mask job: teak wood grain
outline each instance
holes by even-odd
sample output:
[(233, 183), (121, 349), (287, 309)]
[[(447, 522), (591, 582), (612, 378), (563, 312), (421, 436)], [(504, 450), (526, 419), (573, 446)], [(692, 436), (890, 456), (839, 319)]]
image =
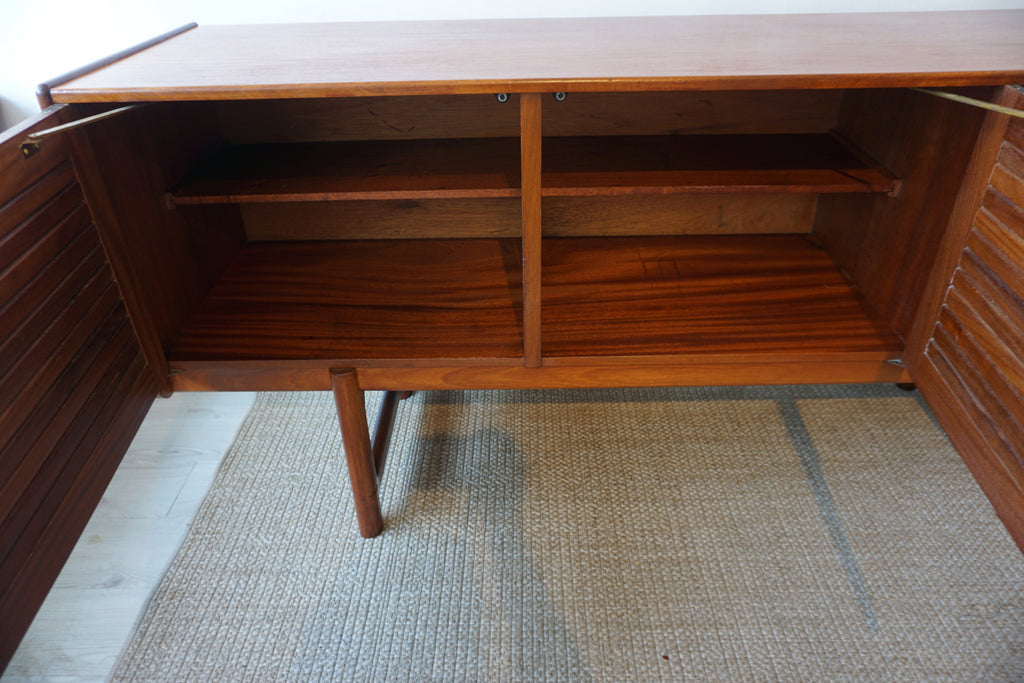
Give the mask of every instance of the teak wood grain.
[(196, 23), (188, 23), (158, 36), (152, 38), (64, 74), (41, 84), (37, 88), (37, 100), (41, 109), (46, 109), (54, 104), (51, 92), (52, 88), (115, 63), (121, 60), (196, 27)]
[[(716, 193), (585, 197), (547, 197), (543, 199), (541, 225), (544, 237), (577, 237), (705, 234), (811, 233), (819, 197), (813, 194)], [(292, 202), (245, 204), (240, 207), (247, 237), (252, 241), (285, 241), (312, 240), (518, 238), (522, 235), (521, 203), (518, 198), (487, 199), (436, 199), (331, 202)], [(180, 207), (187, 214), (196, 207)]]
[[(897, 180), (882, 167), (868, 165), (830, 135), (730, 135), (554, 137), (544, 140), (542, 196), (588, 196), (630, 194), (781, 192), (892, 192)], [(171, 194), (174, 204), (236, 203), (343, 200), (514, 197), (520, 194), (518, 142), (515, 138), (498, 138), (238, 146), (228, 148), (217, 159), (205, 162), (196, 178)]]
[[(296, 202), (246, 203), (239, 206), (247, 238), (252, 241), (348, 240), (373, 239), (453, 239), (509, 237), (519, 239), (522, 233), (521, 200), (517, 198), (435, 199), (371, 200), (337, 202), (311, 201)], [(192, 212), (196, 207), (181, 207), (182, 212)]]
[[(1008, 138), (1008, 117), (988, 115), (984, 119), (970, 154), (959, 191), (955, 194), (953, 208), (940, 236), (940, 245), (930, 275), (923, 287), (919, 312), (907, 337), (906, 364), (915, 373), (924, 361), (924, 354), (956, 264), (960, 259), (968, 233), (985, 195), (989, 190), (989, 182), (1004, 139)], [(1002, 88), (993, 99), (1002, 106), (1011, 106), (1018, 101), (1018, 95), (1010, 88)]]
[(819, 196), (809, 193), (741, 193), (737, 194), (715, 193), (711, 194), (689, 194), (545, 197), (542, 209), (542, 226), (545, 237), (578, 237), (725, 234), (786, 234), (811, 233)]
[(104, 261), (102, 250), (97, 246), (95, 233), (84, 231), (50, 261), (52, 267), (40, 274), (8, 300), (8, 304), (2, 308), (3, 321), (0, 348), (0, 377), (8, 371), (20, 355), (41, 332), (57, 318), (74, 292), (81, 291), (103, 265)]
[[(1024, 546), (1024, 362), (1024, 240), (1024, 123), (1001, 114), (988, 114), (944, 246), (946, 253), (936, 272), (931, 291), (936, 292), (943, 279), (947, 280), (927, 343), (916, 367), (919, 385), (964, 458), (1019, 546)], [(1016, 108), (1024, 105), (1024, 94), (1006, 87), (998, 100)]]
[[(498, 102), (493, 93), (469, 95), (405, 96), (226, 101), (216, 103), (223, 138), (230, 144), (291, 143), (341, 141), (451, 139), (515, 137), (519, 134), (519, 95), (510, 92), (507, 102)], [(576, 93), (560, 103), (551, 98), (542, 99), (544, 133), (549, 136), (826, 133), (835, 127), (843, 94), (842, 90), (663, 92), (633, 93)]]
[(550, 137), (573, 136), (748, 135), (793, 134), (814, 134), (827, 133), (835, 128), (844, 93), (841, 89), (823, 90), (790, 90), (690, 91), (684, 90), (653, 92), (570, 92), (562, 102), (551, 98), (543, 98), (544, 134)]
[[(661, 363), (700, 357), (733, 357), (746, 362), (891, 360), (899, 357), (902, 346), (820, 248), (798, 235), (652, 238), (545, 239), (541, 297), (543, 360), (592, 364), (602, 356), (606, 363), (631, 363), (630, 357)], [(256, 244), (249, 246), (199, 308), (169, 352), (174, 367), (200, 368), (219, 361), (289, 367), (289, 361), (355, 361), (358, 366), (445, 365), (445, 359), (493, 365), (495, 359), (514, 359), (522, 355), (522, 327), (520, 253), (512, 240), (438, 240), (432, 241)]]
[(800, 236), (774, 235), (665, 238), (548, 239), (544, 244), (543, 308), (545, 357), (552, 358), (704, 354), (710, 362), (719, 356), (739, 355), (784, 361), (786, 354), (833, 354), (836, 360), (873, 357), (882, 360), (898, 358), (903, 346), (818, 245)]
[[(202, 26), (51, 90), (55, 101), (105, 101), (234, 99), (513, 92), (836, 88), (925, 85), (999, 84), (1024, 80), (1024, 11), (662, 17), (311, 24), (276, 26)], [(237, 57), (258, 54), (259, 60)]]
[(148, 370), (80, 185), (67, 138), (51, 138), (38, 153), (25, 158), (18, 148), (26, 133), (63, 123), (69, 112), (56, 106), (31, 122), (0, 135), (0, 454), (0, 662), (1, 666), (9, 660), (108, 483), (130, 439), (157, 392), (154, 374)]
[(181, 105), (172, 108), (146, 107), (77, 130), (71, 137), (85, 195), (103, 240), (104, 246), (147, 358), (165, 392), (169, 390), (165, 348), (189, 314), (190, 310), (212, 285), (224, 263), (235, 253), (242, 239), (241, 221), (237, 214), (218, 213), (216, 219), (194, 226), (183, 213), (166, 210), (164, 192), (217, 143), (212, 105), (201, 103)]
[(524, 362), (527, 367), (539, 367), (542, 357), (542, 183), (543, 145), (542, 112), (540, 96), (536, 94), (524, 94), (521, 99), (521, 124), (522, 230), (522, 262), (524, 341)]
[(546, 139), (544, 150), (543, 196), (592, 196), (626, 194), (786, 192), (832, 193), (843, 192), (892, 192), (897, 180), (881, 166), (870, 166), (830, 135), (777, 135), (708, 135), (565, 137)]
[[(929, 271), (937, 256), (983, 116), (982, 110), (913, 91), (876, 89), (846, 92), (838, 131), (901, 179), (898, 195), (823, 195), (819, 201), (814, 230), (836, 263), (845, 271), (886, 323), (905, 340), (910, 336), (927, 284)], [(987, 88), (972, 93), (988, 100), (992, 92)], [(908, 367), (914, 360), (907, 358)]]
[[(1024, 106), (1008, 83), (1024, 81), (1024, 10), (828, 15), (573, 19), (198, 28), (160, 38), (73, 73), (42, 93), (69, 104), (0, 136), (0, 578), (0, 664), (8, 659), (158, 389), (335, 390), (364, 535), (381, 531), (374, 448), (368, 440), (362, 390), (548, 388), (915, 381), (1014, 536), (1024, 548), (1024, 267), (1024, 127), (905, 87), (962, 85), (967, 95)], [(125, 101), (149, 105), (51, 139), (27, 159), (17, 147), (23, 135)], [(392, 395), (381, 428), (394, 416)]]
[(363, 391), (359, 388), (356, 372), (350, 368), (331, 369), (330, 376), (339, 419), (360, 533), (365, 538), (377, 537), (384, 529), (377, 487), (377, 473), (373, 451), (369, 436)]
[(252, 145), (229, 147), (216, 158), (203, 164), (199, 176), (171, 194), (174, 204), (237, 203), (376, 199), (403, 199), (513, 197), (519, 196), (519, 143), (517, 138), (502, 139), (312, 143), (288, 145)]
[(169, 360), (207, 360), (368, 359), (415, 358), (517, 359), (522, 357), (522, 296), (521, 253), (516, 240), (389, 240), (385, 241), (266, 243), (247, 246), (197, 309), (169, 350)]
[[(903, 368), (877, 359), (838, 361), (827, 355), (797, 356), (790, 360), (762, 360), (740, 357), (711, 361), (705, 356), (662, 357), (663, 362), (638, 363), (636, 359), (609, 359), (603, 366), (595, 359), (575, 365), (544, 364), (539, 368), (526, 368), (521, 363), (496, 365), (407, 365), (403, 366), (363, 365), (357, 369), (361, 389), (370, 390), (402, 391), (417, 390), (626, 388), (630, 387), (799, 384), (822, 383), (908, 382), (912, 378)], [(259, 391), (262, 387), (273, 386), (278, 390), (331, 391), (330, 377), (323, 363), (282, 362), (278, 363), (190, 362), (180, 364), (185, 368), (171, 377), (175, 388), (184, 391)]]

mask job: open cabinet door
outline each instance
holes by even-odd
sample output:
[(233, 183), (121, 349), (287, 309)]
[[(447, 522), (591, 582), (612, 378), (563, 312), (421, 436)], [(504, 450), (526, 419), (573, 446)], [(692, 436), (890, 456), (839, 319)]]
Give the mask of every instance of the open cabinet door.
[[(930, 305), (917, 348), (922, 350), (911, 369), (919, 388), (1019, 546), (1024, 550), (1024, 337), (1024, 120), (992, 112), (987, 118), (955, 209), (943, 250), (945, 260), (934, 273)], [(1004, 88), (998, 102), (1011, 108), (1024, 109), (1024, 94), (1018, 88)]]
[(67, 134), (50, 136), (34, 155), (24, 156), (19, 146), (29, 133), (66, 122), (67, 109), (56, 105), (32, 121), (0, 135), (0, 670), (5, 668), (99, 500), (157, 392), (155, 376), (147, 367), (80, 186)]

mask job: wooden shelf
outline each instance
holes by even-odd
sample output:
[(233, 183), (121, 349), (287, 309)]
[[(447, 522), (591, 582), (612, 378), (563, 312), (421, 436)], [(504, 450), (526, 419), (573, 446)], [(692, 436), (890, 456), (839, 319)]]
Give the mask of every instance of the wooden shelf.
[(544, 142), (543, 196), (599, 196), (633, 194), (715, 193), (806, 193), (891, 192), (896, 188), (896, 178), (882, 167), (869, 161), (831, 134), (771, 134), (765, 135), (701, 135), (582, 137), (546, 138)]
[[(554, 137), (543, 140), (543, 196), (599, 196), (641, 194), (720, 193), (794, 193), (893, 192), (897, 181), (887, 170), (866, 160), (831, 134), (778, 135), (715, 135)], [(226, 147), (169, 196), (174, 205), (345, 200), (520, 197), (519, 141), (511, 138), (243, 145)]]
[(661, 361), (699, 359), (710, 362), (728, 357), (751, 361), (883, 361), (900, 357), (902, 342), (871, 309), (822, 249), (803, 235), (747, 235), (673, 238), (565, 238), (544, 240), (542, 303), (543, 347), (547, 364), (575, 364), (588, 357), (606, 360), (617, 357), (634, 364), (641, 357), (662, 356)]
[(169, 193), (174, 205), (376, 199), (400, 199), (510, 197), (519, 197), (519, 141), (515, 138), (424, 140), (247, 145), (227, 146), (184, 183)]
[(395, 240), (340, 242), (255, 243), (245, 247), (182, 330), (168, 351), (169, 362), (196, 361), (262, 361), (390, 359), (484, 359), (492, 365), (522, 357), (521, 254), (516, 239), (488, 240)]
[[(869, 308), (824, 252), (804, 236), (793, 235), (642, 238), (554, 238), (543, 241), (542, 344), (545, 365), (688, 362), (694, 360), (752, 362), (880, 361), (898, 358), (903, 344)], [(477, 239), (279, 243), (250, 244), (203, 301), (168, 352), (172, 366), (195, 368), (207, 363), (246, 361), (256, 363), (343, 360), (365, 365), (459, 364), (522, 365), (523, 346), (521, 252), (515, 239)]]

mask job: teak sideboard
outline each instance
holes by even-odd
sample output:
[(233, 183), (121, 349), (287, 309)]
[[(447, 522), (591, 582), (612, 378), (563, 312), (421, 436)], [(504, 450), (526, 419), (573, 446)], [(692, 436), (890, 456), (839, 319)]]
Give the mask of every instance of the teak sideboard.
[[(1024, 11), (531, 20), (218, 27), (187, 26), (40, 87), (44, 113), (0, 139), (0, 580), (1, 661), (8, 661), (155, 396), (179, 390), (334, 390), (363, 535), (383, 529), (375, 486), (400, 390), (865, 382), (916, 383), (1018, 543), (1024, 545), (1024, 121), (977, 105), (1024, 106)], [(376, 440), (370, 440), (362, 391), (388, 390)]]

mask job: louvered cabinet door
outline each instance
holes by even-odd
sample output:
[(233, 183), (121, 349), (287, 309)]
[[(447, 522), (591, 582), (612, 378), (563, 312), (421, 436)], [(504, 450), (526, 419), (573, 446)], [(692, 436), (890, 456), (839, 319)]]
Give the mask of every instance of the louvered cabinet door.
[(82, 192), (66, 134), (48, 138), (39, 151), (26, 159), (19, 148), (28, 133), (64, 122), (67, 110), (54, 106), (35, 121), (0, 135), (0, 670), (5, 667), (65, 561), (157, 393), (154, 376), (147, 367)]
[[(958, 245), (935, 318), (915, 377), (924, 395), (1020, 547), (1024, 550), (1024, 120), (1000, 114), (990, 114), (964, 188), (974, 208), (960, 212), (960, 225), (950, 224)], [(1015, 88), (1006, 88), (1000, 99), (1003, 104), (1024, 110), (1024, 93)]]

